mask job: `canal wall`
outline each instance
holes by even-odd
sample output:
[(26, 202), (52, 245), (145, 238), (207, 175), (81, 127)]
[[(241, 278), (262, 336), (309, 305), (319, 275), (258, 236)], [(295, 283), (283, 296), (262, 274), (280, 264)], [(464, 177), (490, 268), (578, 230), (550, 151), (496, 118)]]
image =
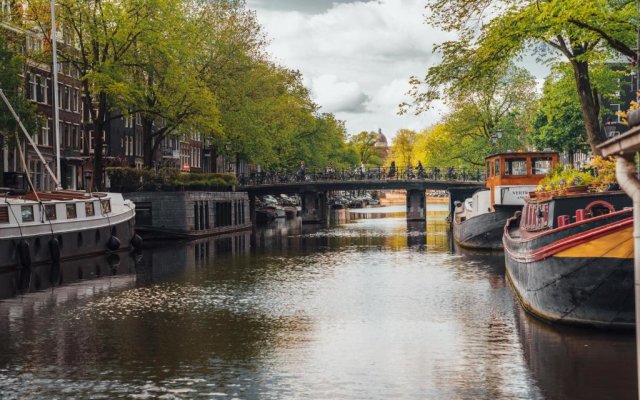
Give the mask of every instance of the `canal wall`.
[(246, 192), (218, 192), (186, 191), (184, 192), (137, 192), (123, 193), (123, 197), (134, 202), (136, 206), (136, 231), (147, 239), (192, 238), (222, 234), (252, 228), (249, 210), (249, 200)]

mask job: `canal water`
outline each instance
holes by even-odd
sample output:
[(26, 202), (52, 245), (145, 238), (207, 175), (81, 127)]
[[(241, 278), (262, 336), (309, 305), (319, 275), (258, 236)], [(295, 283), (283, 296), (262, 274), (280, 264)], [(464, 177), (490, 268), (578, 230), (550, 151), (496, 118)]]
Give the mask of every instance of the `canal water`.
[[(78, 398), (105, 399), (122, 398), (145, 399), (217, 398), (240, 399), (633, 399), (636, 392), (634, 335), (550, 326), (525, 315), (505, 278), (503, 254), (467, 253), (454, 248), (446, 225), (435, 213), (428, 224), (407, 223), (397, 207), (372, 213), (342, 213), (340, 222), (328, 227), (302, 225), (299, 221), (282, 221), (250, 233), (180, 244), (166, 243), (134, 259), (123, 253), (119, 258), (82, 260), (63, 267), (63, 285), (47, 289), (46, 278), (35, 271), (30, 280), (40, 279), (40, 290), (0, 301), (0, 397), (4, 399)], [(3, 291), (8, 293), (16, 277), (10, 273), (0, 276)]]

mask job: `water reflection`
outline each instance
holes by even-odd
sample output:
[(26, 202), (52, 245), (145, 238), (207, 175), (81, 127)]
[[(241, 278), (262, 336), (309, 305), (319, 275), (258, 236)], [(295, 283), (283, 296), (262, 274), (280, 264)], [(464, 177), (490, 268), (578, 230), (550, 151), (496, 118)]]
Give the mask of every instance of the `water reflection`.
[[(635, 391), (635, 377), (633, 337), (586, 331), (569, 331), (543, 325), (523, 314), (504, 276), (504, 255), (467, 252), (453, 248), (446, 223), (408, 223), (403, 217), (351, 219), (347, 222), (326, 227), (302, 225), (300, 220), (279, 221), (260, 230), (184, 243), (173, 243), (146, 250), (141, 261), (121, 257), (116, 270), (129, 273), (92, 279), (0, 302), (0, 393), (7, 398), (69, 397), (82, 398), (212, 398), (345, 398), (548, 399), (625, 398)], [(111, 271), (105, 264), (99, 270)]]
[(604, 332), (595, 330), (555, 326), (550, 326), (526, 314), (521, 307), (516, 307), (516, 321), (524, 355), (528, 366), (546, 398), (559, 400), (570, 399), (637, 399), (636, 379), (637, 375), (635, 338), (633, 334)]

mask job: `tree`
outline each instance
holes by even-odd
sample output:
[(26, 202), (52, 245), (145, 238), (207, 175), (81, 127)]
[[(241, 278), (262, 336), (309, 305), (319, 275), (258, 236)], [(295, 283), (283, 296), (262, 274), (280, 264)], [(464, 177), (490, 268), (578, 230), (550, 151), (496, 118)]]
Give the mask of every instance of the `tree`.
[[(527, 145), (527, 138), (531, 131), (536, 97), (535, 90), (535, 80), (526, 70), (513, 66), (502, 70), (502, 75), (487, 75), (466, 86), (464, 90), (451, 95), (447, 103), (451, 110), (444, 118), (442, 126), (436, 127), (438, 153), (432, 156), (431, 161), (437, 160), (437, 166), (480, 166), (484, 164), (484, 158), (490, 154), (510, 150), (514, 150)], [(425, 143), (433, 143), (433, 139), (425, 140), (419, 138), (420, 147), (426, 152)], [(448, 157), (447, 165), (443, 163), (442, 153)]]
[[(24, 81), (19, 77), (23, 74), (24, 62), (24, 58), (12, 50), (9, 45), (1, 35), (0, 37), (0, 86), (12, 107), (15, 110), (28, 132), (34, 134), (37, 126), (37, 120), (35, 108), (31, 102), (25, 98), (23, 87)], [(12, 115), (4, 102), (0, 100), (0, 185), (4, 184), (3, 179), (3, 171), (2, 148), (9, 142), (8, 138), (15, 138), (14, 134), (19, 130), (17, 122)]]
[(358, 156), (358, 162), (362, 162), (368, 165), (374, 165), (378, 166), (383, 164), (378, 149), (374, 146), (377, 140), (378, 134), (372, 131), (368, 132), (366, 131), (362, 131), (351, 138), (349, 142)]
[[(221, 134), (220, 117), (216, 98), (207, 85), (201, 63), (204, 44), (202, 32), (206, 27), (199, 18), (189, 18), (181, 9), (190, 4), (177, 1), (171, 4), (171, 8), (156, 17), (162, 17), (162, 21), (155, 21), (160, 29), (142, 31), (132, 54), (132, 59), (127, 64), (132, 66), (132, 84), (136, 86), (134, 101), (128, 108), (128, 112), (139, 112), (142, 118), (144, 162), (147, 167), (151, 166), (154, 155), (164, 139), (177, 131), (184, 132), (195, 131), (206, 137)], [(210, 8), (216, 5), (212, 2)]]
[[(442, 55), (442, 62), (430, 68), (424, 80), (412, 78), (413, 87), (410, 93), (414, 96), (416, 113), (429, 107), (432, 101), (444, 95), (463, 90), (481, 77), (498, 73), (510, 62), (529, 50), (535, 50), (550, 63), (557, 62), (559, 56), (564, 57), (571, 65), (576, 89), (591, 149), (595, 154), (599, 154), (597, 146), (602, 140), (599, 118), (600, 105), (598, 92), (591, 82), (590, 63), (602, 60), (612, 50), (630, 57), (635, 57), (632, 43), (634, 42), (636, 2), (629, 0), (594, 0), (587, 2), (579, 0), (526, 0), (522, 1), (504, 0), (434, 0), (429, 3), (429, 22), (448, 31), (457, 31), (458, 39), (445, 42), (435, 47)], [(410, 105), (404, 104), (402, 110), (406, 111)], [(496, 15), (492, 19), (486, 15)], [(556, 51), (550, 54), (549, 49)]]
[(400, 166), (412, 166), (414, 158), (414, 148), (418, 134), (415, 131), (407, 129), (400, 129), (396, 134), (392, 141), (391, 148), (391, 155), (390, 159), (395, 161)]

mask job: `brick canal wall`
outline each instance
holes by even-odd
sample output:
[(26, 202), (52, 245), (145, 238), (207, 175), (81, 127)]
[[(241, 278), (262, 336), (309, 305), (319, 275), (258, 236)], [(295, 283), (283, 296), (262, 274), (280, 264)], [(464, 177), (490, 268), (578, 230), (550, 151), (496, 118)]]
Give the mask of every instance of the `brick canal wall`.
[(248, 195), (243, 192), (214, 192), (186, 191), (184, 192), (137, 192), (123, 193), (123, 196), (136, 204), (136, 231), (147, 238), (158, 239), (176, 237), (195, 237), (219, 234), (251, 228)]

